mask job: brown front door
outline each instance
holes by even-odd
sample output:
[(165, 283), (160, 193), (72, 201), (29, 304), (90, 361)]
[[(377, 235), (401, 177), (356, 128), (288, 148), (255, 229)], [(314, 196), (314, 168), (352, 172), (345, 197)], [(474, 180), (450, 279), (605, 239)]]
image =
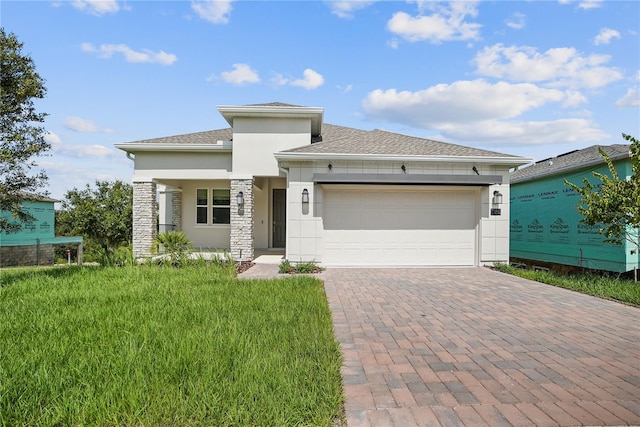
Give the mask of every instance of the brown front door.
[(286, 243), (286, 189), (273, 189), (273, 239), (272, 244), (274, 248), (284, 248)]

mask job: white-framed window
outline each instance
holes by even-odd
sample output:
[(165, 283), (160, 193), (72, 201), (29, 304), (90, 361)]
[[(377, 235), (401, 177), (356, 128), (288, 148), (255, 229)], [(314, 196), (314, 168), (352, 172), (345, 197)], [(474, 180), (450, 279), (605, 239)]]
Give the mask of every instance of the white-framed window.
[(212, 189), (202, 188), (196, 189), (196, 225), (203, 225), (230, 224), (230, 189), (224, 189), (216, 188)]

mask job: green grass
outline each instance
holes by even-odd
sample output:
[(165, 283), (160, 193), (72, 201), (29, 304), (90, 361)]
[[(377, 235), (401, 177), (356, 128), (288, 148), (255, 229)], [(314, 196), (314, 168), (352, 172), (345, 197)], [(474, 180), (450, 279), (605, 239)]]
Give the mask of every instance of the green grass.
[(321, 282), (311, 277), (293, 277), (280, 280), (245, 281), (234, 278), (228, 269), (198, 266), (178, 269), (150, 267), (106, 268), (67, 268), (0, 271), (0, 425), (62, 426), (73, 425), (111, 426), (115, 425), (158, 426), (331, 425), (342, 416), (342, 393), (339, 348), (334, 336), (328, 306)]
[(566, 275), (550, 272), (518, 269), (505, 264), (500, 264), (495, 267), (497, 270), (514, 275), (536, 281), (572, 290), (586, 294), (619, 301), (631, 305), (640, 306), (640, 284), (629, 280), (606, 277), (590, 274), (570, 275)]

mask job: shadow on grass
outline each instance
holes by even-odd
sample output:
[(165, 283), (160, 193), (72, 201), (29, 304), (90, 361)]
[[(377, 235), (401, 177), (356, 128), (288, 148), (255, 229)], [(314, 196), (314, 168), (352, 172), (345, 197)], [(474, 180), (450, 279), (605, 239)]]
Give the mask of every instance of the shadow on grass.
[(83, 270), (88, 268), (95, 269), (102, 268), (95, 266), (56, 266), (52, 267), (25, 267), (6, 269), (0, 270), (0, 288), (6, 288), (18, 282), (32, 278), (43, 277), (43, 276), (55, 278), (67, 277), (72, 276)]

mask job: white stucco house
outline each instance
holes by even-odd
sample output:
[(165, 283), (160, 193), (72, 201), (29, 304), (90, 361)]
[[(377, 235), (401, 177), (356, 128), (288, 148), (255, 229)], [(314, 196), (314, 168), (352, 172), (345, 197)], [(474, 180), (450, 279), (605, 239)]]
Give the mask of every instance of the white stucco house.
[(244, 106), (223, 105), (216, 107), (231, 128), (117, 144), (135, 163), (133, 181), (134, 194), (133, 247), (136, 256), (148, 255), (157, 231), (158, 202), (161, 214), (159, 223), (185, 232), (199, 249), (228, 249), (235, 260), (252, 259), (256, 251), (281, 249), (291, 262), (315, 261), (327, 266), (474, 266), (509, 261), (509, 169), (530, 162), (525, 158), (378, 130), (367, 131), (323, 123), (324, 108), (271, 103)]

